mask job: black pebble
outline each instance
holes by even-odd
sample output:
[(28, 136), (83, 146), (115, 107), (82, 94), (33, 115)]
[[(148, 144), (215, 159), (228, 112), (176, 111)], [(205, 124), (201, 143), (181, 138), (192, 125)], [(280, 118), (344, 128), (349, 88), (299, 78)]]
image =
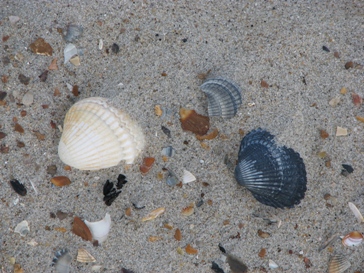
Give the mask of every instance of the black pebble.
[(224, 247), (220, 244), (219, 243), (219, 248), (221, 252), (226, 253), (226, 251)]
[(114, 42), (111, 48), (112, 52), (116, 54), (120, 51), (120, 50), (119, 46), (115, 43)]
[(342, 164), (343, 170), (342, 168), (341, 175), (342, 175), (346, 177), (354, 171), (353, 167), (347, 164)]
[(18, 194), (22, 196), (25, 196), (27, 193), (27, 191), (24, 185), (17, 180), (15, 179), (14, 179), (10, 181), (10, 183), (14, 191)]
[(325, 46), (323, 46), (322, 49), (327, 52), (330, 52), (329, 48)]
[(103, 192), (104, 195), (108, 195), (112, 191), (113, 187), (114, 184), (108, 180), (107, 180), (105, 184), (104, 183)]
[(122, 174), (119, 174), (118, 179), (117, 177), (118, 183), (117, 181), (116, 188), (119, 189), (120, 189), (127, 183), (126, 176)]
[(185, 39), (182, 39), (182, 42), (186, 43), (188, 39), (187, 38), (183, 38)]
[(161, 128), (164, 134), (166, 134), (170, 139), (171, 137), (171, 131), (167, 128), (165, 126), (161, 126)]

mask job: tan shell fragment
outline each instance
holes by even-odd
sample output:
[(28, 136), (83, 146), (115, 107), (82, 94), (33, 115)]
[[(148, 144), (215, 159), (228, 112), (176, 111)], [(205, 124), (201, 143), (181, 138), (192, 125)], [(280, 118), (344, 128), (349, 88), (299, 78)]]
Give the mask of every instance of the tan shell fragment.
[(140, 127), (124, 112), (115, 108), (108, 103), (107, 99), (98, 97), (92, 97), (78, 102), (70, 108), (65, 117), (62, 137), (59, 144), (58, 151), (61, 160), (68, 165), (83, 170), (95, 170), (112, 167), (118, 165), (122, 160), (131, 165), (144, 148), (145, 141), (143, 133)]
[(165, 212), (165, 208), (163, 207), (156, 209), (151, 212), (146, 216), (142, 218), (142, 220), (143, 222), (155, 219), (156, 218)]
[(82, 248), (80, 248), (79, 250), (78, 248), (77, 260), (78, 262), (85, 263), (96, 262), (96, 260), (86, 249)]

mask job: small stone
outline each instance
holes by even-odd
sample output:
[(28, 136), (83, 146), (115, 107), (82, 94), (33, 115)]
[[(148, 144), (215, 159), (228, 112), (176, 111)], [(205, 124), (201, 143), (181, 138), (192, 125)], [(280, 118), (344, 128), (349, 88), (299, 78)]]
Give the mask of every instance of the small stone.
[(194, 248), (189, 244), (188, 244), (185, 249), (186, 253), (191, 255), (195, 255), (198, 254), (198, 250)]
[(329, 101), (329, 105), (333, 107), (335, 107), (339, 104), (341, 99), (339, 98), (341, 97), (336, 97), (334, 98)]
[(59, 59), (55, 58), (54, 58), (48, 68), (50, 70), (58, 70), (57, 61)]
[(79, 56), (76, 56), (74, 57), (69, 60), (70, 62), (71, 63), (75, 66), (80, 66), (80, 60)]
[(0, 92), (0, 101), (4, 100), (6, 98), (7, 94), (7, 92), (1, 91)]
[(0, 139), (2, 139), (6, 137), (8, 135), (2, 132), (0, 132)]
[(44, 70), (46, 71), (43, 71), (41, 75), (40, 74), (39, 78), (41, 82), (45, 82), (47, 79), (48, 74), (48, 70)]
[(65, 176), (56, 176), (58, 177), (53, 177), (51, 180), (52, 183), (56, 186), (61, 187), (71, 184), (71, 182), (69, 178)]
[(74, 85), (72, 88), (72, 92), (75, 97), (77, 97), (79, 94), (79, 89), (78, 85)]
[(266, 254), (266, 249), (264, 248), (262, 248), (258, 254), (258, 255), (260, 258), (264, 258)]
[(269, 86), (267, 82), (263, 80), (261, 80), (261, 87), (266, 88), (270, 87)]
[(18, 132), (22, 134), (24, 133), (24, 129), (23, 128), (20, 124), (16, 123), (14, 127), (14, 131)]
[(177, 228), (175, 232), (174, 237), (177, 241), (181, 241), (182, 239), (182, 235), (180, 229)]
[(51, 165), (47, 167), (46, 172), (51, 175), (55, 175), (57, 171), (57, 166), (55, 165)]
[(120, 50), (119, 46), (115, 43), (114, 42), (111, 48), (111, 51), (116, 54), (120, 51)]
[(30, 91), (28, 92), (23, 96), (22, 100), (22, 104), (26, 106), (28, 106), (32, 104), (34, 99), (33, 93)]
[(322, 46), (322, 49), (327, 52), (330, 52), (329, 48), (325, 46)]
[(323, 139), (325, 139), (329, 137), (329, 135), (325, 130), (321, 129), (320, 132), (320, 137)]
[(28, 85), (30, 81), (30, 77), (27, 77), (23, 74), (19, 74), (18, 78), (20, 82), (24, 84), (24, 85)]
[(346, 177), (350, 174), (353, 173), (354, 170), (352, 166), (347, 164), (342, 164), (343, 170), (342, 168), (341, 175), (342, 175)]
[(267, 232), (265, 232), (259, 229), (258, 232), (258, 236), (262, 238), (266, 238), (270, 237), (270, 234)]
[(356, 93), (352, 93), (352, 99), (353, 103), (355, 106), (359, 106), (363, 103), (363, 99), (357, 94)]
[(340, 58), (340, 56), (339, 52), (335, 51), (334, 54), (335, 59), (336, 58)]
[(345, 64), (345, 69), (349, 69), (354, 67), (354, 62), (350, 61)]
[(18, 140), (17, 141), (17, 147), (21, 148), (25, 147), (25, 146), (24, 142), (22, 142)]
[(341, 87), (340, 93), (344, 95), (347, 93), (347, 90), (344, 86), (342, 89)]
[(20, 19), (18, 16), (9, 16), (9, 20), (11, 24), (13, 24), (17, 23)]

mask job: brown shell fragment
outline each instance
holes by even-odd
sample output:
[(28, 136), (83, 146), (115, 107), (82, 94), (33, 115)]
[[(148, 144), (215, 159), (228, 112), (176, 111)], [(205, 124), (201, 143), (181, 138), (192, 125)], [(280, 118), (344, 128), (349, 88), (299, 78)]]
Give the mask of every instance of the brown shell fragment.
[(214, 130), (207, 134), (202, 136), (198, 135), (196, 135), (196, 138), (199, 140), (209, 140), (213, 139), (217, 137), (219, 132), (217, 128), (214, 129)]
[(188, 244), (185, 249), (186, 253), (192, 255), (196, 255), (198, 252), (198, 250), (194, 248), (189, 244)]
[(17, 273), (24, 273), (24, 271), (20, 264), (14, 264), (14, 271), (12, 272)]
[(149, 236), (148, 239), (149, 242), (154, 242), (158, 241), (162, 239), (162, 237), (158, 236)]
[(353, 103), (355, 106), (359, 106), (363, 103), (363, 99), (357, 94), (356, 93), (352, 93), (352, 99)]
[(32, 52), (36, 54), (48, 56), (52, 56), (53, 50), (49, 43), (45, 42), (46, 41), (42, 38), (38, 38), (36, 41), (29, 45)]
[(266, 238), (270, 237), (270, 234), (259, 229), (258, 232), (258, 236), (262, 238)]
[(59, 176), (51, 178), (51, 181), (55, 186), (62, 187), (70, 184), (71, 182), (69, 178), (65, 176)]
[(266, 250), (267, 249), (263, 248), (259, 251), (258, 255), (260, 258), (264, 258), (266, 254)]
[(143, 175), (147, 174), (149, 172), (153, 165), (155, 161), (155, 158), (151, 157), (148, 157), (144, 158), (141, 167), (140, 165), (140, 170)]
[(356, 119), (359, 121), (364, 123), (364, 117), (358, 116), (356, 116)]
[(77, 260), (78, 262), (85, 263), (96, 262), (96, 260), (86, 249), (82, 248), (80, 248), (79, 250), (78, 248)]
[(50, 70), (58, 70), (57, 60), (59, 59), (55, 58), (54, 58), (48, 68)]
[(177, 228), (175, 232), (174, 237), (177, 241), (181, 241), (182, 239), (182, 235), (180, 229)]
[(142, 218), (142, 222), (143, 222), (155, 219), (156, 218), (165, 212), (165, 208), (163, 207), (156, 209), (151, 212), (146, 216)]
[(89, 229), (85, 223), (78, 217), (76, 216), (74, 219), (73, 224), (72, 231), (75, 235), (79, 236), (83, 239), (87, 241), (92, 241), (92, 235)]
[(269, 86), (267, 82), (263, 80), (261, 80), (261, 87), (266, 88), (270, 87)]
[(323, 139), (325, 139), (329, 137), (329, 135), (325, 130), (321, 129), (320, 132), (320, 137)]
[(189, 216), (193, 214), (194, 212), (194, 203), (191, 203), (189, 206), (182, 209), (181, 214), (184, 216)]
[(14, 127), (14, 131), (19, 132), (21, 134), (23, 134), (25, 132), (22, 126), (18, 123), (16, 123)]
[(208, 132), (210, 124), (209, 123), (209, 117), (200, 115), (196, 111), (184, 108), (180, 108), (180, 120), (182, 128), (185, 131), (189, 131), (194, 133), (198, 135), (204, 135)]

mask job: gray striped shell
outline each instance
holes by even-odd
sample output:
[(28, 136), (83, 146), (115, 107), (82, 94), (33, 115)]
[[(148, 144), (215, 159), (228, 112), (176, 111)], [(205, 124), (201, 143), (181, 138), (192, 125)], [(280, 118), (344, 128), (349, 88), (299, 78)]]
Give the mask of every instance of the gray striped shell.
[(220, 116), (227, 119), (234, 117), (236, 114), (238, 109), (242, 102), (241, 94), (241, 90), (239, 86), (232, 82), (228, 80), (221, 78), (214, 79), (209, 79), (202, 84), (199, 88), (207, 95), (208, 103), (208, 116)]

